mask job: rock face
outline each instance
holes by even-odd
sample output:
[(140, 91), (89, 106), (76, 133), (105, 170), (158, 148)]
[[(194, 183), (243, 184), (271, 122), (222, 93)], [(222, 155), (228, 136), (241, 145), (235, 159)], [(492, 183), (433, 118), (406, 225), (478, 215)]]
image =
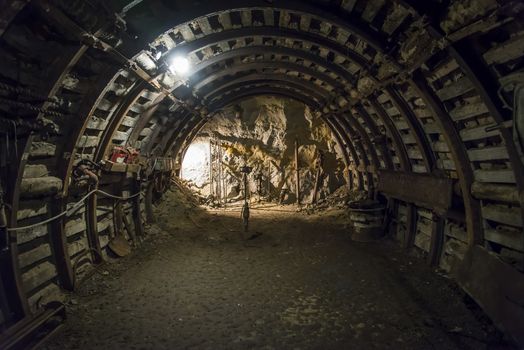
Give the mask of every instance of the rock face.
[[(334, 142), (330, 130), (326, 124), (303, 104), (290, 100), (272, 97), (256, 97), (232, 107), (210, 120), (198, 135), (186, 154), (182, 169), (182, 177), (193, 181), (203, 194), (224, 195), (231, 199), (242, 194), (242, 174), (239, 169), (245, 165), (254, 168), (249, 178), (251, 192), (277, 200), (283, 198), (285, 203), (296, 201), (295, 139), (299, 146), (300, 194), (303, 203), (311, 202), (317, 177), (318, 179), (318, 200), (345, 184), (344, 167), (338, 146)], [(207, 149), (208, 153), (199, 155), (199, 160), (194, 159), (196, 149)], [(209, 158), (211, 152), (214, 165), (210, 167)], [(213, 187), (210, 186), (210, 171), (212, 175)], [(209, 146), (210, 139), (215, 146)], [(222, 160), (220, 169), (218, 158)], [(319, 172), (318, 166), (322, 162)]]

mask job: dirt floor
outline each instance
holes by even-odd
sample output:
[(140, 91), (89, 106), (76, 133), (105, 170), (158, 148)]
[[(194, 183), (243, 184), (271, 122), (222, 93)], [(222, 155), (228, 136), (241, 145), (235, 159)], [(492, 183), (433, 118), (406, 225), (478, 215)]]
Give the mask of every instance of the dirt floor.
[(45, 349), (483, 349), (506, 349), (500, 335), (472, 302), (467, 300), (452, 282), (431, 270), (423, 261), (403, 254), (394, 242), (360, 243), (350, 241), (341, 219), (345, 216), (341, 210), (311, 215), (296, 212), (293, 207), (266, 206), (252, 210), (251, 231), (249, 236), (242, 233), (238, 207), (214, 211), (195, 208), (189, 210), (175, 205), (170, 209), (168, 199), (158, 217), (158, 225), (150, 228), (151, 238), (130, 256), (102, 268), (73, 295), (68, 305), (69, 318), (64, 329)]

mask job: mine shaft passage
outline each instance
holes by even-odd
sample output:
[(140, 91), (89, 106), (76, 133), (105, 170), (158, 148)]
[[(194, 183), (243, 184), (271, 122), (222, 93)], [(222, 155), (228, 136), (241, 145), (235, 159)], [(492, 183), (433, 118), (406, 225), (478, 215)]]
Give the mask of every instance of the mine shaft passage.
[(0, 350), (48, 348), (109, 349), (505, 349), (524, 348), (524, 7), (523, 0), (60, 0), (1, 0), (0, 5)]
[[(340, 349), (345, 348), (376, 349), (479, 349), (493, 344), (506, 345), (500, 333), (484, 319), (483, 312), (443, 277), (434, 273), (419, 255), (405, 255), (393, 241), (384, 240), (385, 205), (381, 198), (373, 199), (360, 190), (350, 190), (345, 180), (342, 156), (325, 121), (313, 115), (307, 106), (292, 100), (265, 96), (249, 99), (225, 111), (203, 127), (188, 146), (182, 158), (180, 177), (170, 177), (154, 206), (155, 223), (148, 227), (150, 238), (136, 254), (113, 266), (101, 266), (96, 277), (80, 287), (70, 302), (71, 315), (62, 336), (49, 345), (46, 349), (120, 347), (160, 349), (187, 348), (212, 349)], [(126, 255), (130, 252), (112, 240), (109, 247), (111, 254)]]
[(484, 317), (481, 311), (458, 290), (451, 281), (437, 274), (418, 257), (407, 256), (393, 242), (369, 243), (352, 242), (347, 236), (347, 210), (335, 208), (313, 213), (297, 212), (294, 206), (263, 203), (253, 205), (249, 236), (244, 233), (239, 216), (240, 204), (229, 203), (226, 209), (195, 206), (197, 198), (174, 185), (156, 211), (157, 224), (150, 228), (151, 237), (136, 254), (119, 263), (102, 267), (92, 279), (81, 286), (69, 302), (69, 315), (64, 332), (44, 349), (109, 349), (118, 348), (143, 349), (480, 349), (503, 344), (499, 333)]

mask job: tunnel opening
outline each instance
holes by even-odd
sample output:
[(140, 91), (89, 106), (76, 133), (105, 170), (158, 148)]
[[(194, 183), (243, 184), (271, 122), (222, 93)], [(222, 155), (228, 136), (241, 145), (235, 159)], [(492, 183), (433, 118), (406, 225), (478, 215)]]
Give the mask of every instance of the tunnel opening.
[[(230, 0), (208, 3), (159, 0), (125, 1), (6, 0), (0, 3), (0, 294), (0, 349), (38, 348), (63, 326), (70, 327), (48, 347), (70, 347), (78, 343), (75, 334), (82, 334), (80, 347), (135, 347), (258, 348), (342, 348), (351, 343), (365, 349), (393, 343), (402, 348), (479, 348), (522, 346), (524, 342), (524, 230), (524, 165), (522, 158), (523, 7), (520, 1), (472, 0), (437, 1), (338, 0)], [(180, 337), (167, 338), (143, 324), (148, 314), (158, 330), (172, 329)], [(156, 336), (154, 340), (137, 337), (142, 326)], [(143, 298), (145, 306), (132, 302), (135, 312), (123, 302)], [(463, 302), (462, 292), (478, 305)], [(237, 314), (241, 325), (226, 315)]]
[[(261, 201), (289, 204), (295, 203), (314, 205), (347, 184), (344, 161), (339, 147), (333, 139), (332, 131), (327, 124), (320, 116), (315, 114), (304, 104), (290, 99), (263, 95), (245, 100), (227, 109), (207, 122), (183, 152), (183, 159), (180, 172), (182, 178), (188, 181), (198, 193), (216, 205), (221, 205), (241, 200), (245, 192), (249, 198), (254, 197)], [(244, 184), (242, 171), (244, 167), (251, 168)]]
[(211, 163), (211, 159), (217, 155), (211, 150), (211, 143), (207, 140), (203, 140), (201, 141), (193, 141), (188, 147), (183, 158), (180, 171), (180, 178), (189, 182), (197, 188), (202, 190), (202, 195), (208, 195), (212, 193), (210, 179), (211, 175), (209, 170)]

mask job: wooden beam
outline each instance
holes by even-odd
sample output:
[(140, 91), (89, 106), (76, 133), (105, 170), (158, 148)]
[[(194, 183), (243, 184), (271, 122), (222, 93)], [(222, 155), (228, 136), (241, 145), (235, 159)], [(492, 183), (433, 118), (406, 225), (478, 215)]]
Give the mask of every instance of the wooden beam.
[(453, 182), (450, 178), (438, 177), (426, 174), (421, 174), (381, 170), (379, 173), (379, 183), (378, 190), (390, 196), (404, 201), (408, 203), (414, 203), (424, 207), (432, 209), (443, 214), (450, 208), (452, 203)]
[(296, 194), (296, 202), (299, 207), (301, 203), (300, 186), (300, 170), (299, 165), (299, 148), (298, 139), (295, 139), (294, 144), (294, 152), (295, 164), (295, 168)]

